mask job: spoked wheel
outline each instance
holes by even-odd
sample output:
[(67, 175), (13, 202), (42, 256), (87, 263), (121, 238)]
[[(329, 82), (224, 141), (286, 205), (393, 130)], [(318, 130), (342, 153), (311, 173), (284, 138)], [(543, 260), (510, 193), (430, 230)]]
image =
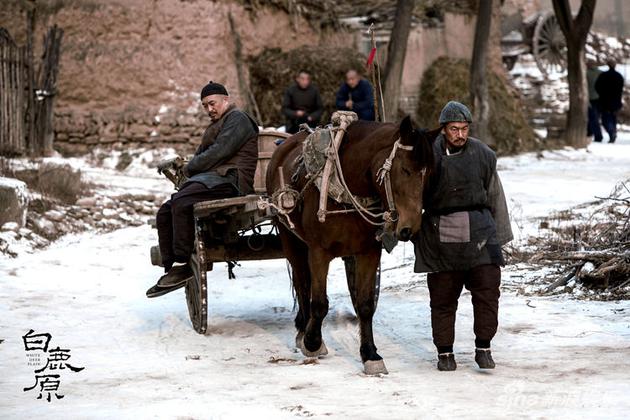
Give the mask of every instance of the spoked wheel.
[[(344, 262), (348, 286), (349, 291), (352, 303), (356, 313), (358, 314), (357, 304), (356, 303), (357, 299), (356, 292), (356, 260), (354, 256), (348, 256), (342, 258)], [(374, 296), (375, 310), (378, 303), (380, 292), (381, 268), (381, 264), (379, 260), (379, 264), (375, 276), (375, 298)]]
[(207, 329), (207, 266), (205, 260), (205, 251), (202, 241), (196, 239), (196, 249), (190, 259), (190, 263), (194, 276), (186, 283), (185, 291), (189, 314), (194, 330), (200, 334), (205, 334)]
[(566, 40), (558, 23), (556, 16), (552, 13), (548, 12), (543, 14), (539, 17), (535, 27), (532, 42), (532, 51), (537, 65), (543, 74), (547, 75), (562, 72), (566, 69), (567, 53)]

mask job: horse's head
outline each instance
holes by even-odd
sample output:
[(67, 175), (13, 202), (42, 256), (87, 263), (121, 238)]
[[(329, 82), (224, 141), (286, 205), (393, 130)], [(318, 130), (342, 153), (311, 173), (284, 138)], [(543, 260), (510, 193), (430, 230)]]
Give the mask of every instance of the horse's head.
[(399, 240), (407, 241), (420, 230), (423, 192), (429, 177), (429, 173), (433, 170), (434, 158), (432, 146), (441, 129), (429, 131), (415, 129), (411, 120), (408, 115), (401, 121), (397, 135), (400, 143), (404, 148), (396, 152), (392, 164), (390, 174), (392, 193), (398, 216), (398, 220), (396, 224), (396, 235)]

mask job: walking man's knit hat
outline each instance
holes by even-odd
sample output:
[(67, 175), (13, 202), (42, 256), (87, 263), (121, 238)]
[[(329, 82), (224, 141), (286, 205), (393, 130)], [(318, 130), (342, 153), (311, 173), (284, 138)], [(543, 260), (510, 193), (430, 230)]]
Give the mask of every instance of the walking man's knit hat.
[(472, 123), (472, 116), (470, 110), (466, 106), (459, 102), (455, 101), (449, 101), (444, 107), (441, 112), (439, 118), (439, 124), (443, 125), (452, 122), (465, 122)]

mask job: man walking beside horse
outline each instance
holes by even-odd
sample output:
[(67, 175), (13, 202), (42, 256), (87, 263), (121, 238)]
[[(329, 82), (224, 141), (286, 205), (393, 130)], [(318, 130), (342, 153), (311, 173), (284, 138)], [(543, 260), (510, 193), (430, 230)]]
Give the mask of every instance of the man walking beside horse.
[(438, 351), (438, 369), (442, 371), (452, 371), (456, 369), (453, 347), (455, 332), (455, 322), (458, 299), (464, 286), (471, 292), (474, 317), (475, 349), (475, 360), (480, 368), (491, 369), (495, 367), (489, 347), (498, 327), (498, 304), (500, 293), (500, 266), (504, 265), (501, 247), (513, 238), (505, 198), (500, 180), (496, 170), (496, 157), (494, 152), (479, 140), (468, 136), (472, 116), (468, 108), (459, 102), (451, 101), (442, 110), (439, 119), (442, 131), (434, 143), (435, 170), (424, 194), (424, 212), (421, 229), (415, 248), (416, 259), (414, 272), (428, 272), (433, 341)]
[(224, 86), (211, 81), (201, 91), (201, 102), (212, 121), (202, 136), (201, 144), (197, 149), (193, 157), (183, 168), (183, 173), (188, 178), (175, 194), (160, 207), (156, 218), (160, 252), (166, 274), (159, 279), (156, 285), (147, 291), (147, 297), (157, 297), (182, 287), (193, 274), (188, 262), (193, 250), (194, 234), (193, 205), (198, 202), (247, 194), (254, 191), (253, 184), (258, 156), (258, 127), (255, 121), (229, 101), (228, 92)]

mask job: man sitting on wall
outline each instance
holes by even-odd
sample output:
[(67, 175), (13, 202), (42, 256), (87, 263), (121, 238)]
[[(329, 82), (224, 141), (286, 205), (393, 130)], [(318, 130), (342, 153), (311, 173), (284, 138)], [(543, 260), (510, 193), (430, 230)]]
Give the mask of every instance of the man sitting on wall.
[(346, 74), (346, 80), (341, 86), (336, 95), (336, 106), (338, 110), (354, 111), (360, 120), (375, 121), (374, 98), (373, 89), (371, 85), (368, 81), (361, 77), (357, 70), (351, 69)]
[(285, 91), (282, 106), (282, 111), (287, 119), (286, 128), (286, 132), (292, 134), (297, 133), (301, 124), (306, 123), (313, 129), (317, 126), (323, 112), (323, 106), (321, 97), (318, 89), (311, 81), (311, 76), (309, 72), (305, 70), (300, 70), (293, 84)]
[(160, 252), (166, 274), (162, 276), (154, 286), (147, 291), (147, 297), (155, 297), (163, 295), (184, 286), (193, 273), (189, 261), (194, 245), (194, 228), (193, 205), (198, 202), (247, 194), (254, 191), (253, 185), (258, 156), (258, 125), (251, 117), (231, 104), (225, 86), (211, 81), (201, 90), (201, 103), (211, 120), (192, 159), (184, 166), (183, 172), (189, 178), (176, 193), (160, 207), (156, 218)]

